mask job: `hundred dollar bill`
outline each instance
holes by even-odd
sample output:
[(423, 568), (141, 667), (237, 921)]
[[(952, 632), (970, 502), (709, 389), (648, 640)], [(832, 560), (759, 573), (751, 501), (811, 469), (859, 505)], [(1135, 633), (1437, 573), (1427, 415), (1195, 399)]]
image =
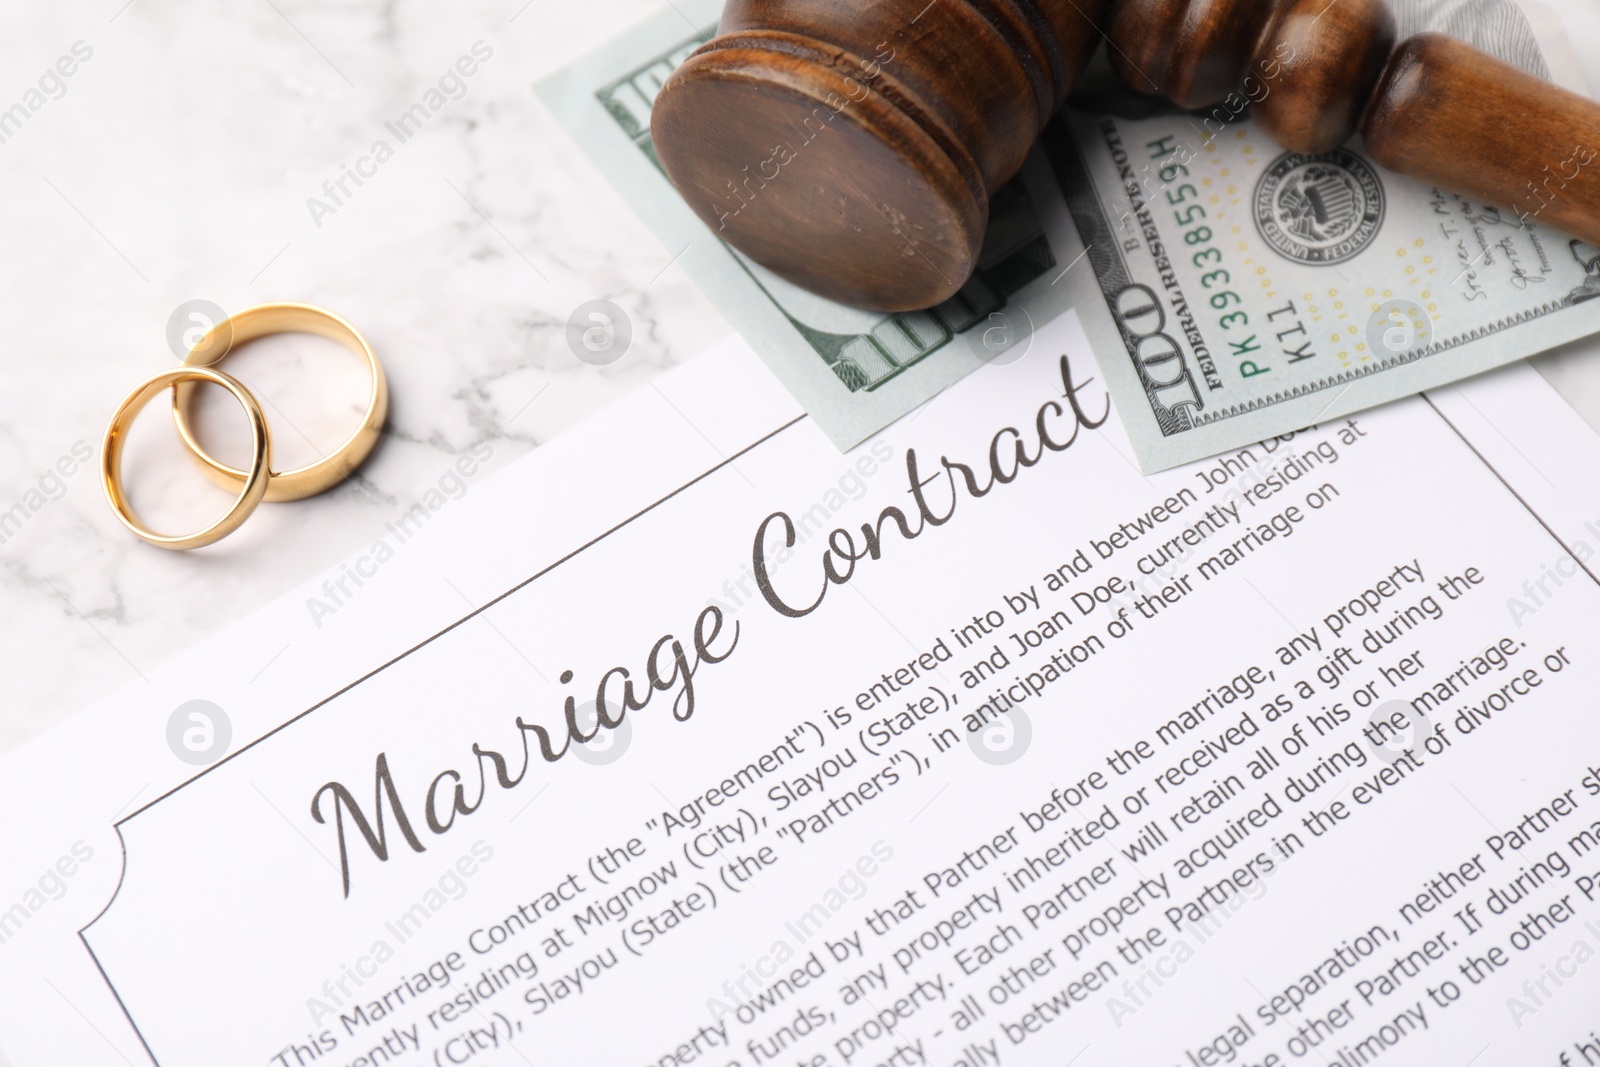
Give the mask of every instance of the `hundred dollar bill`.
[[(1233, 97), (1208, 113), (1177, 112), (1093, 77), (1046, 133), (1042, 146), (1094, 269), (1072, 272), (1067, 279), (1141, 464), (1148, 472), (1165, 469), (1476, 374), (1600, 330), (1600, 250), (1539, 224), (1539, 214), (1581, 169), (1600, 165), (1600, 145), (1548, 145), (1548, 168), (1530, 177), (1526, 194), (1503, 210), (1384, 171), (1355, 143), (1311, 158), (1280, 149), (1248, 120), (1248, 103), (1268, 96), (1287, 68), (1271, 60), (1249, 74)], [(1407, 32), (1434, 27), (1461, 36), (1542, 77), (1551, 76), (1534, 32), (1509, 0), (1403, 0), (1395, 5)]]
[(650, 108), (663, 81), (694, 49), (715, 34), (721, 0), (676, 0), (675, 4), (534, 87), (544, 102), (673, 254), (682, 251), (682, 265), (838, 447), (847, 450), (982, 365), (1021, 358), (1034, 331), (1071, 304), (1066, 286), (1052, 284), (1083, 247), (1069, 224), (1049, 234), (1032, 189), (1059, 199), (1056, 189), (1014, 181), (999, 192), (991, 205), (991, 223), (976, 275), (954, 298), (928, 311), (905, 314), (865, 312), (823, 300), (777, 277), (722, 242), (681, 200), (658, 163), (650, 137)]

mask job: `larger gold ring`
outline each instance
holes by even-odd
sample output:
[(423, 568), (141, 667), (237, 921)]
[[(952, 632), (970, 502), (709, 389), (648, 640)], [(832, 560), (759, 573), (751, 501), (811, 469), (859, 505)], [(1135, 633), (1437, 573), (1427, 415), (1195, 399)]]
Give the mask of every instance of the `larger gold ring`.
[[(212, 327), (184, 358), (187, 366), (219, 363), (234, 346), (272, 334), (292, 332), (309, 333), (339, 342), (366, 360), (372, 380), (372, 392), (360, 425), (332, 454), (309, 465), (287, 471), (269, 473), (265, 498), (269, 503), (297, 500), (321, 493), (337, 484), (363, 463), (378, 441), (387, 410), (388, 394), (384, 373), (370, 345), (352, 325), (334, 313), (312, 305), (296, 303), (275, 303), (244, 309)], [(187, 378), (174, 386), (172, 412), (179, 435), (204, 473), (216, 484), (231, 491), (246, 482), (250, 474), (219, 461), (206, 451), (191, 428), (190, 417), (196, 380)], [(231, 330), (231, 345), (217, 344), (213, 336)]]
[[(146, 542), (159, 547), (176, 550), (198, 548), (216, 542), (241, 526), (265, 497), (268, 489), (270, 454), (270, 434), (262, 410), (252, 394), (233, 377), (209, 368), (184, 366), (163, 371), (148, 378), (123, 400), (113, 415), (107, 429), (101, 455), (102, 482), (110, 506), (124, 526)], [(242, 473), (242, 490), (236, 502), (221, 519), (197, 533), (184, 536), (163, 535), (146, 526), (133, 512), (121, 485), (121, 463), (128, 427), (147, 403), (171, 386), (203, 380), (227, 389), (243, 407), (250, 422), (252, 441), (251, 470)]]

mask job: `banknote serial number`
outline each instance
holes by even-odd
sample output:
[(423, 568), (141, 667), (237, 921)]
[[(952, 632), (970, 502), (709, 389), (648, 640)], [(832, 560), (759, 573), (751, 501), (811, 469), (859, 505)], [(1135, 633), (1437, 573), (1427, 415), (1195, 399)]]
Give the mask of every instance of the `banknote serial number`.
[[(1163, 160), (1157, 172), (1166, 200), (1172, 208), (1180, 239), (1189, 248), (1192, 265), (1200, 273), (1199, 282), (1211, 307), (1219, 313), (1218, 326), (1226, 332), (1243, 331), (1250, 326), (1250, 315), (1242, 308), (1245, 302), (1241, 294), (1230, 287), (1233, 280), (1204, 205), (1198, 202), (1200, 194), (1196, 185), (1180, 180), (1192, 176), (1187, 162), (1178, 158), (1169, 144), (1171, 137), (1146, 144), (1155, 160)], [(1245, 380), (1269, 372), (1271, 368), (1246, 357), (1261, 350), (1256, 336), (1252, 334), (1240, 341), (1228, 340), (1237, 371)]]
[[(1236, 373), (1245, 380), (1272, 373), (1272, 365), (1260, 357), (1265, 350), (1256, 332), (1245, 334), (1252, 322), (1249, 313), (1243, 309), (1244, 299), (1237, 291), (1225, 287), (1232, 283), (1231, 273), (1223, 265), (1224, 259), (1202, 204), (1187, 202), (1199, 196), (1197, 188), (1188, 182), (1169, 190), (1165, 187), (1189, 175), (1189, 168), (1169, 147), (1170, 137), (1147, 143), (1153, 159), (1165, 160), (1158, 172), (1168, 203), (1172, 205), (1182, 241), (1195, 249), (1191, 262), (1200, 273), (1200, 286), (1207, 291), (1211, 307), (1219, 313), (1218, 325), (1225, 333)], [(1290, 366), (1316, 356), (1305, 323), (1292, 299), (1266, 314), (1268, 332), (1276, 335), (1278, 346)], [(1279, 319), (1285, 315), (1293, 316), (1287, 329)]]

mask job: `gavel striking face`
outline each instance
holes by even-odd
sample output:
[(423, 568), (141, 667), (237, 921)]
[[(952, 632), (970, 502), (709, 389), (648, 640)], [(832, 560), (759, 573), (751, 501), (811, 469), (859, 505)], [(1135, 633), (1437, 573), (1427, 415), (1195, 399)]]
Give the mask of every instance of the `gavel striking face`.
[[(960, 289), (977, 266), (991, 194), (1020, 169), (1036, 137), (1073, 88), (1105, 31), (1112, 65), (1130, 86), (1193, 110), (1213, 107), (1265, 78), (1272, 89), (1252, 98), (1250, 114), (1262, 130), (1293, 152), (1327, 153), (1360, 131), (1374, 160), (1400, 174), (1513, 210), (1548, 177), (1550, 163), (1600, 143), (1600, 106), (1446, 37), (1423, 33), (1396, 46), (1395, 20), (1383, 0), (834, 0), (728, 0), (718, 36), (694, 53), (663, 86), (653, 109), (652, 138), (663, 166), (686, 201), (721, 238), (778, 275), (833, 300), (874, 310), (908, 311), (937, 305)], [(1566, 182), (1552, 202), (1536, 201), (1541, 222), (1600, 245), (1600, 179), (1592, 166)]]

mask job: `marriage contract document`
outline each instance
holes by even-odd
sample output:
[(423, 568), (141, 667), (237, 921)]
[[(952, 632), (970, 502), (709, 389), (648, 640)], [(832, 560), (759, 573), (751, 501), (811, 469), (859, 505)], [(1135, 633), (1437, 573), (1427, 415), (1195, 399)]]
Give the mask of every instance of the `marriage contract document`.
[(840, 455), (737, 341), (712, 351), (480, 486), (449, 476), (349, 562), (8, 757), (0, 768), (0, 1055), (14, 1067), (104, 1064), (282, 1067), (605, 1064), (669, 1067), (989, 1067), (993, 1065), (1600, 1064), (1600, 476), (1597, 437), (1525, 366), (1147, 478), (1138, 471), (1074, 314), (1039, 331), (1023, 358), (985, 368), (848, 455)]

